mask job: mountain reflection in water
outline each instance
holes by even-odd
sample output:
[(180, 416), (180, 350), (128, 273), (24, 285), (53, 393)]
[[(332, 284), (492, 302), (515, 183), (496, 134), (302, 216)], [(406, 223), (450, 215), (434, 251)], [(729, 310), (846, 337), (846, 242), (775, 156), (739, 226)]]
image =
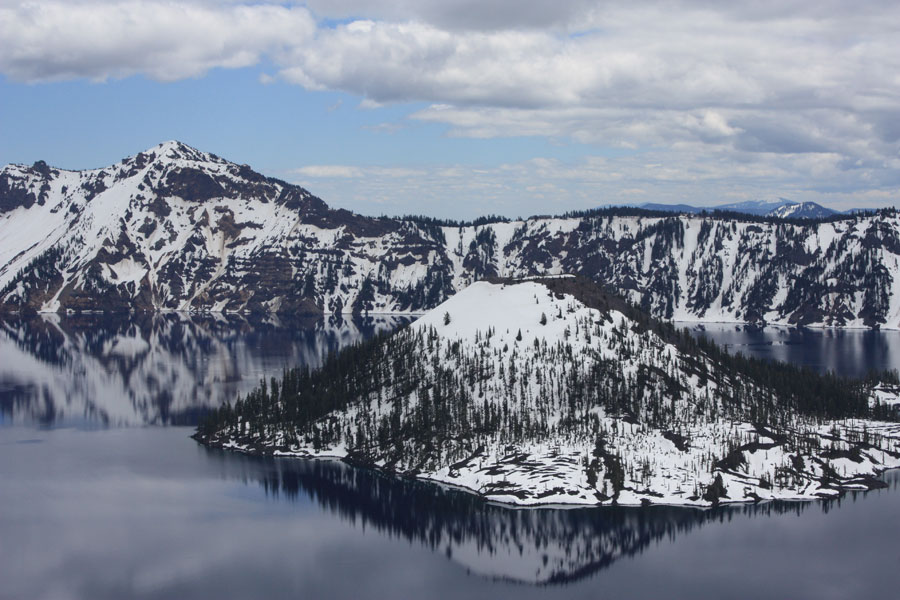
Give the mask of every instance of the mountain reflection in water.
[(301, 365), (317, 366), (325, 354), (408, 322), (410, 318), (392, 317), (286, 319), (270, 315), (247, 315), (164, 313), (159, 314), (87, 315), (44, 315), (0, 318), (0, 421), (37, 422), (45, 425), (94, 424), (105, 426), (195, 424), (201, 413), (252, 389), (261, 378), (280, 375), (281, 369)]
[[(842, 502), (855, 501), (854, 493), (842, 499), (819, 502), (781, 502), (702, 509), (657, 506), (642, 508), (627, 507), (581, 508), (515, 508), (493, 504), (468, 493), (420, 481), (392, 476), (336, 461), (254, 457), (207, 449), (211, 460), (220, 461), (227, 477), (258, 482), (269, 496), (284, 501), (312, 500), (326, 510), (363, 529), (371, 528), (443, 554), (472, 573), (494, 579), (541, 585), (570, 583), (591, 576), (625, 557), (635, 556), (662, 539), (673, 539), (707, 523), (729, 521), (738, 516), (800, 515), (806, 510), (828, 511)], [(890, 476), (891, 488), (896, 489), (898, 477)]]

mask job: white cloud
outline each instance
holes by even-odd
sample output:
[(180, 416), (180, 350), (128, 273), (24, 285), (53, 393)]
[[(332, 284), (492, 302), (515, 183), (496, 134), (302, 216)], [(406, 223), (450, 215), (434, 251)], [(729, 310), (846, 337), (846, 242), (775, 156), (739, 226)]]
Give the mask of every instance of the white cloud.
[(293, 173), (302, 177), (309, 178), (355, 178), (363, 176), (363, 171), (359, 167), (343, 165), (311, 165), (296, 169)]
[(12, 79), (29, 82), (80, 78), (96, 80), (125, 77), (140, 73), (161, 81), (170, 81), (203, 75), (213, 67), (234, 68), (250, 66), (286, 47), (306, 43), (315, 32), (315, 21), (306, 8), (262, 4), (225, 6), (204, 3), (151, 0), (105, 2), (101, 0), (60, 2), (55, 1), (5, 2), (0, 7), (0, 71)]
[(811, 155), (821, 165), (824, 157), (842, 175), (841, 187), (892, 185), (897, 181), (889, 163), (900, 153), (900, 56), (895, 49), (900, 30), (900, 8), (884, 3), (849, 8), (840, 3), (826, 3), (811, 9), (803, 3), (755, 3), (753, 8), (723, 8), (711, 3), (608, 5), (565, 4), (561, 14), (584, 17), (564, 24), (567, 31), (581, 31), (579, 36), (559, 32), (560, 21), (548, 20), (543, 27), (489, 29), (473, 26), (456, 31), (433, 14), (434, 6), (426, 2), (415, 21), (363, 21), (320, 30), (314, 47), (285, 55), (281, 78), (314, 89), (339, 89), (378, 103), (428, 101), (434, 104), (411, 115), (411, 119), (449, 125), (451, 136), (481, 138), (536, 136), (623, 148), (667, 148), (677, 153), (684, 144), (698, 145), (692, 154), (702, 161), (729, 159), (737, 170), (754, 155)]
[(571, 162), (542, 157), (490, 167), (463, 165), (438, 165), (414, 169), (352, 166), (305, 167), (289, 173), (287, 177), (325, 198), (333, 205), (368, 214), (428, 214), (451, 218), (468, 219), (491, 212), (513, 217), (537, 214), (554, 214), (602, 205), (650, 202), (685, 202), (704, 207), (740, 200), (775, 200), (781, 196), (797, 201), (813, 200), (840, 209), (891, 205), (900, 195), (900, 182), (875, 190), (862, 190), (846, 186), (840, 170), (835, 167), (841, 156), (824, 154), (751, 154), (736, 162), (730, 155), (710, 156), (702, 143), (684, 144), (676, 154), (666, 150), (633, 153), (615, 157), (589, 156)]
[(422, 170), (403, 167), (384, 167), (370, 166), (366, 167), (346, 165), (308, 165), (294, 170), (289, 173), (303, 178), (324, 179), (339, 179), (373, 177), (398, 178), (418, 176), (424, 174)]
[(384, 105), (369, 98), (363, 98), (358, 105), (358, 109), (368, 110), (372, 110), (384, 107)]
[(310, 0), (306, 3), (317, 15), (339, 18), (367, 17), (391, 21), (415, 21), (432, 24), (450, 30), (492, 30), (516, 28), (533, 28), (566, 27), (571, 23), (587, 17), (594, 2), (590, 0), (557, 0), (553, 2), (524, 2), (520, 0)]

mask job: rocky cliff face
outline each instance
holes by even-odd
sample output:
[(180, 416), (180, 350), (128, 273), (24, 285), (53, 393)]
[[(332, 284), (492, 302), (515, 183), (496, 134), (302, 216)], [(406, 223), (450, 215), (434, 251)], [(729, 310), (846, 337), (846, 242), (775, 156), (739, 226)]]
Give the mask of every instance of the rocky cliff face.
[(616, 290), (659, 317), (687, 320), (900, 328), (900, 218), (895, 211), (816, 222), (695, 215), (670, 216), (645, 212), (602, 211), (569, 218), (542, 218), (451, 227), (424, 220), (370, 218), (331, 208), (306, 190), (176, 142), (167, 142), (105, 169), (75, 172), (52, 168), (41, 161), (30, 166), (10, 165), (0, 170), (0, 304), (6, 310), (66, 311), (101, 310), (174, 310), (309, 313), (362, 312), (417, 312), (429, 309), (472, 282), (485, 277), (580, 273)]

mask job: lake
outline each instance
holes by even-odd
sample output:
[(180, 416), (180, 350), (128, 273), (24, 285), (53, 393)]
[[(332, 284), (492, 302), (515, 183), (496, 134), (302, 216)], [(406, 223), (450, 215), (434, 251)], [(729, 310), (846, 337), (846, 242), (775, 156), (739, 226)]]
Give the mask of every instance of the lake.
[(686, 327), (696, 335), (703, 335), (734, 353), (740, 352), (749, 356), (789, 362), (811, 368), (820, 372), (833, 371), (846, 376), (864, 376), (872, 370), (880, 371), (900, 368), (900, 331), (885, 331), (854, 329), (801, 329), (782, 327), (770, 327), (758, 329), (731, 324), (710, 324), (700, 325), (680, 323), (679, 326)]
[[(900, 585), (900, 475), (887, 473), (888, 488), (822, 503), (775, 503), (708, 510), (656, 507), (645, 509), (511, 509), (485, 503), (467, 494), (418, 482), (400, 480), (335, 462), (257, 458), (206, 449), (188, 438), (197, 415), (295, 364), (319, 364), (324, 354), (405, 322), (394, 318), (287, 321), (278, 318), (172, 315), (41, 317), (0, 321), (0, 598), (434, 598), (828, 598), (891, 597)], [(900, 332), (762, 330), (706, 325), (706, 334), (733, 350), (857, 375), (873, 368), (900, 368)]]

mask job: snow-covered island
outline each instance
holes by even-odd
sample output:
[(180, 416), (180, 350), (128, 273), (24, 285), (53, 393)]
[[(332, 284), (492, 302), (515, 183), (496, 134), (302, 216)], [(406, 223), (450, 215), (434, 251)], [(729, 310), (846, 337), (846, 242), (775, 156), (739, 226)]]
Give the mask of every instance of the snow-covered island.
[(494, 501), (520, 505), (565, 504), (664, 504), (697, 506), (775, 499), (816, 499), (884, 485), (877, 477), (886, 468), (900, 467), (900, 431), (897, 382), (866, 382), (818, 374), (784, 364), (731, 356), (714, 345), (648, 317), (585, 279), (559, 278), (475, 283), (400, 331), (348, 349), (330, 358), (320, 370), (296, 369), (215, 412), (199, 426), (195, 438), (206, 445), (244, 452), (308, 458), (339, 458), (403, 475), (460, 487)]

